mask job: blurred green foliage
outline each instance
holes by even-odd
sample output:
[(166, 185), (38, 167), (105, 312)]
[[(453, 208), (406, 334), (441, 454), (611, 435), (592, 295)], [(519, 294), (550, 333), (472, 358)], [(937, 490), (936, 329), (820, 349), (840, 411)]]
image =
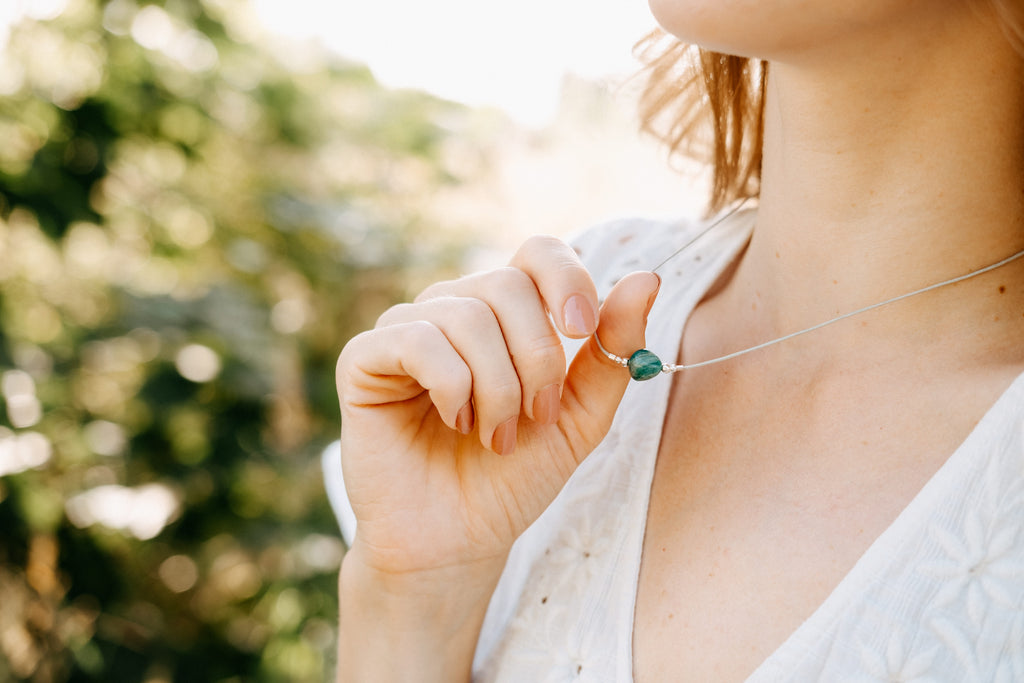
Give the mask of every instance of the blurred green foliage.
[(4, 408), (0, 429), (0, 681), (323, 681), (333, 668), (337, 567), (343, 551), (322, 487), (318, 456), (339, 430), (334, 384), (335, 357), (346, 339), (415, 285), (457, 269), (464, 252), (457, 239), (439, 239), (424, 207), (434, 191), (460, 183), (459, 171), (446, 163), (446, 146), (471, 124), (465, 109), (418, 94), (384, 90), (363, 67), (282, 53), (253, 32), (243, 0), (72, 0), (58, 17), (14, 25), (0, 61), (0, 367)]

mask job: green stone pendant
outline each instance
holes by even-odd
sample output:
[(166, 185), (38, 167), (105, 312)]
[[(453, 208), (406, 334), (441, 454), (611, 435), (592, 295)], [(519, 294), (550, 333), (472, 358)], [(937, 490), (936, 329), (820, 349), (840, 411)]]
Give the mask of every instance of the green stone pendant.
[(663, 365), (661, 360), (657, 355), (650, 351), (645, 349), (641, 349), (632, 354), (628, 361), (627, 367), (631, 377), (637, 381), (643, 381), (651, 379), (662, 373)]

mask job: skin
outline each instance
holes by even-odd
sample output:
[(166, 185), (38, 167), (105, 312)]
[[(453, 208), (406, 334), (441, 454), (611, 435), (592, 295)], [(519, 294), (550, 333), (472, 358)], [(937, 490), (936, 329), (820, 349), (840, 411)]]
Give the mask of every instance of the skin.
[[(592, 335), (598, 319), (596, 290), (571, 248), (551, 238), (533, 238), (522, 247), (508, 268), (430, 287), (412, 304), (388, 310), (375, 329), (351, 340), (339, 358), (338, 379), (343, 414), (342, 451), (349, 496), (359, 523), (357, 536), (343, 563), (340, 582), (341, 622), (339, 681), (449, 681), (466, 679), (486, 606), (514, 540), (549, 505), (579, 463), (605, 435), (629, 377), (588, 342), (568, 370), (554, 327), (573, 337)], [(649, 272), (624, 277), (600, 308), (600, 337), (621, 346), (642, 346), (646, 316), (661, 281)]]
[[(641, 569), (634, 637), (635, 680), (741, 681), (750, 674), (818, 605), (969, 432), (980, 417), (1024, 367), (1024, 267), (1014, 266), (886, 308), (747, 357), (675, 376), (655, 477)], [(606, 347), (622, 356), (642, 346), (646, 314), (658, 289), (657, 277), (641, 272), (622, 279), (598, 311), (593, 282), (569, 248), (548, 237), (527, 241), (505, 269), (431, 286), (414, 302), (386, 311), (375, 328), (351, 340), (339, 358), (343, 467), (360, 529), (340, 576), (339, 681), (466, 681), (484, 612), (514, 539), (542, 512), (606, 431), (629, 378), (587, 342), (567, 373), (554, 330), (582, 339), (597, 329)], [(679, 359), (693, 362), (741, 349), (900, 293), (984, 266), (1024, 247), (1022, 62), (982, 4), (892, 0), (844, 3), (652, 0), (652, 10), (667, 29), (703, 46), (771, 59), (762, 192), (757, 226), (749, 247), (692, 315), (682, 341)]]
[[(743, 681), (815, 610), (963, 440), (1004, 389), (1024, 370), (1024, 269), (1017, 263), (989, 275), (882, 309), (727, 365), (715, 366), (676, 377), (654, 478), (634, 625), (634, 671), (636, 681)], [(731, 47), (771, 55), (762, 193), (755, 235), (739, 263), (689, 320), (679, 355), (693, 362), (755, 344), (903, 292), (981, 267), (1022, 249), (1022, 62), (991, 17), (968, 3), (890, 3), (842, 4), (840, 12), (864, 12), (845, 34), (825, 17), (836, 3), (808, 3), (800, 25), (828, 37), (819, 43), (767, 29), (759, 36), (716, 35), (710, 6), (691, 39), (751, 41)], [(665, 11), (699, 4), (657, 0)], [(777, 7), (750, 20), (771, 22)]]

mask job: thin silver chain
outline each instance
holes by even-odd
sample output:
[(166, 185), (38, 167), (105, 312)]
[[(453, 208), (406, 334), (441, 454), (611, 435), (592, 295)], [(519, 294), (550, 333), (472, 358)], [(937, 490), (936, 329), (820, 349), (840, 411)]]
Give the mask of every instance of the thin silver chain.
[(694, 237), (677, 249), (667, 257), (650, 270), (656, 274), (658, 270), (681, 253), (686, 250), (705, 235), (720, 224), (738, 212), (748, 201), (751, 197), (745, 197), (726, 213), (714, 221)]
[[(674, 373), (679, 371), (698, 368), (730, 360), (774, 345), (817, 330), (841, 321), (893, 303), (949, 285), (955, 284), (992, 271), (1024, 257), (1024, 249), (1002, 260), (966, 274), (952, 278), (855, 310), (795, 332), (759, 344), (754, 346), (711, 359), (689, 364), (681, 364), (663, 363), (661, 373)], [(706, 234), (710, 230), (737, 212), (747, 200), (743, 201), (655, 267), (651, 272), (655, 271)], [(612, 361), (627, 368), (630, 359), (618, 356), (606, 350), (595, 332), (594, 338), (600, 350)]]

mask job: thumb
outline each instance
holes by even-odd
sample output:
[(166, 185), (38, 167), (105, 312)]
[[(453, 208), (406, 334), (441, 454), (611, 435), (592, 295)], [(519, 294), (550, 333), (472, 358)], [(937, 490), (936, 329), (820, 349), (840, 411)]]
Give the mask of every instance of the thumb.
[[(574, 359), (567, 374), (563, 396), (563, 408), (585, 442), (587, 453), (604, 437), (630, 380), (630, 372), (604, 355), (593, 336), (584, 345)], [(627, 358), (637, 350), (644, 347), (647, 316), (660, 288), (661, 280), (656, 274), (649, 272), (635, 272), (625, 277), (616, 284), (606, 298), (599, 314), (599, 325), (596, 333), (605, 349), (614, 354)]]

